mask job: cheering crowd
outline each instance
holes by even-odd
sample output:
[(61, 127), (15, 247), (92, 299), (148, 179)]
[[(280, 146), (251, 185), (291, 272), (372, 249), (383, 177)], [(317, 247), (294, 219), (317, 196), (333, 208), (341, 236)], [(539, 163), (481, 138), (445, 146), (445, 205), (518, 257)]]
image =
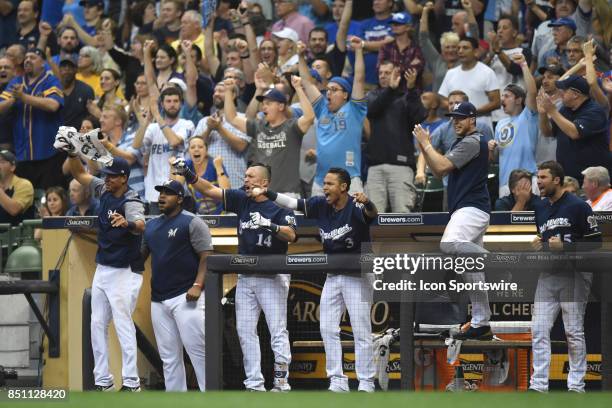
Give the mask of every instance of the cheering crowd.
[[(420, 211), (424, 202), (418, 190), (435, 181), (411, 131), (421, 123), (437, 152), (447, 153), (456, 138), (455, 127), (444, 115), (466, 100), (477, 108), (477, 129), (488, 140), (490, 172), (498, 182), (495, 210), (527, 210), (538, 191), (534, 181), (537, 165), (548, 160), (558, 160), (568, 177), (565, 185), (589, 201), (595, 210), (612, 210), (609, 174), (612, 165), (610, 134), (612, 10), (607, 0), (473, 0), (428, 2), (415, 0), (271, 0), (241, 1), (140, 0), (131, 2), (108, 0), (0, 0), (0, 222), (18, 223), (39, 213), (44, 216), (95, 214), (97, 203), (88, 190), (71, 179), (66, 154), (52, 147), (59, 126), (71, 126), (83, 133), (100, 127), (106, 150), (130, 163), (129, 186), (146, 202), (148, 214), (159, 214), (157, 186), (171, 176), (169, 160), (183, 157), (196, 174), (222, 188), (240, 188), (248, 163), (260, 162), (272, 167), (272, 189), (297, 198), (323, 194), (323, 178), (330, 167), (346, 168), (351, 177), (351, 192), (365, 191), (381, 213)], [(186, 207), (199, 214), (222, 214), (226, 209), (190, 187)], [(89, 174), (98, 174), (100, 165), (92, 161), (84, 163)], [(35, 191), (44, 196), (44, 206), (34, 202)]]

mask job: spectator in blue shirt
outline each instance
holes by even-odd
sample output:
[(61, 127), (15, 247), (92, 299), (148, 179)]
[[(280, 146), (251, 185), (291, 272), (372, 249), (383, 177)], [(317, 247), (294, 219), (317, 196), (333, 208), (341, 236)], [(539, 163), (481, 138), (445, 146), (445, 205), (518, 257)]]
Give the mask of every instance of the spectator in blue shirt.
[(31, 49), (26, 54), (24, 65), (24, 75), (13, 78), (4, 91), (0, 96), (0, 114), (12, 109), (16, 111), (17, 119), (13, 125), (15, 152), (18, 163), (17, 174), (31, 181), (35, 188), (46, 188), (58, 185), (62, 186), (66, 184), (61, 168), (65, 155), (56, 151), (53, 146), (55, 135), (61, 123), (60, 109), (64, 104), (64, 96), (59, 79), (50, 72), (45, 70), (45, 52), (39, 49)]
[[(341, 167), (346, 169), (351, 177), (350, 193), (357, 192), (363, 192), (363, 186), (361, 178), (361, 144), (363, 125), (367, 112), (367, 102), (365, 98), (365, 68), (363, 56), (363, 52), (365, 41), (357, 37), (351, 37), (350, 44), (356, 55), (355, 74), (352, 86), (346, 78), (340, 77), (334, 77), (328, 82), (326, 96), (322, 95), (317, 86), (307, 80), (303, 81), (305, 93), (313, 104), (316, 118), (317, 154), (317, 168), (312, 190), (312, 195), (323, 195), (323, 178), (331, 167)], [(298, 47), (299, 59), (305, 59), (305, 47)]]

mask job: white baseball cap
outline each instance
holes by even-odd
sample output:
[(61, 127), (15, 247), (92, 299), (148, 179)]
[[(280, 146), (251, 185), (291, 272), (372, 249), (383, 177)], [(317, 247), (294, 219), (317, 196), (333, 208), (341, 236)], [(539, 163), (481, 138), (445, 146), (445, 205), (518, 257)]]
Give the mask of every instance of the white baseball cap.
[(183, 92), (186, 92), (187, 90), (187, 86), (185, 82), (181, 79), (177, 77), (175, 77), (171, 79), (167, 82), (177, 85)]
[(297, 32), (291, 28), (287, 27), (284, 27), (281, 31), (272, 32), (272, 35), (279, 38), (286, 39), (290, 40), (296, 43), (299, 41), (299, 36)]

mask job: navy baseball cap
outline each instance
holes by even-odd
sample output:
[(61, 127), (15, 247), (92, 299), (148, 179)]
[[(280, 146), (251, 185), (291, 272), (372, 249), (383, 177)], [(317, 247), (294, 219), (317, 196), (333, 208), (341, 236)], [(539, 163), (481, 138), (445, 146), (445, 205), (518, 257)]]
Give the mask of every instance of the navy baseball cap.
[(46, 60), (46, 55), (44, 51), (39, 48), (31, 48), (26, 51), (26, 54), (31, 53), (38, 55), (38, 56), (44, 60)]
[(130, 164), (124, 159), (120, 157), (113, 157), (113, 163), (109, 166), (101, 168), (101, 172), (106, 175), (125, 175), (129, 177), (130, 171)]
[(556, 19), (552, 21), (548, 24), (548, 27), (556, 27), (565, 26), (569, 27), (575, 32), (577, 28), (576, 25), (575, 21), (571, 18), (567, 17), (563, 17), (563, 18)]
[(332, 78), (331, 78), (329, 82), (333, 82), (339, 85), (343, 88), (343, 90), (350, 94), (352, 93), (352, 86), (350, 82), (345, 78), (340, 76), (336, 76)]
[(463, 102), (454, 106), (453, 110), (444, 116), (451, 117), (464, 118), (473, 117), (477, 117), (477, 111), (475, 107), (472, 103), (468, 102)]
[(583, 77), (574, 75), (570, 75), (569, 77), (563, 80), (555, 81), (556, 88), (564, 90), (572, 89), (581, 93), (588, 96), (590, 93), (590, 88), (587, 81)]
[(159, 185), (155, 186), (155, 190), (159, 192), (163, 192), (162, 191), (174, 193), (174, 195), (179, 195), (177, 196), (183, 197), (185, 193), (183, 187), (181, 183), (175, 180), (167, 180), (161, 185)]
[(267, 90), (264, 94), (256, 97), (256, 99), (260, 102), (261, 102), (265, 99), (267, 99), (281, 103), (287, 104), (287, 98), (284, 93), (274, 88), (270, 88), (272, 89)]
[(392, 15), (391, 24), (402, 24), (400, 25), (412, 24), (412, 16), (409, 14), (404, 12), (401, 12), (397, 13), (393, 13)]
[(0, 157), (4, 159), (6, 161), (12, 164), (16, 164), (16, 158), (14, 154), (11, 151), (7, 150), (0, 150)]
[(555, 64), (552, 64), (538, 68), (538, 72), (542, 75), (546, 72), (550, 72), (555, 75), (560, 76), (562, 76), (565, 72), (562, 66)]
[(83, 0), (79, 2), (80, 7), (81, 6), (88, 7), (92, 7), (97, 6), (101, 8), (104, 8), (104, 0)]
[(74, 66), (74, 67), (78, 67), (77, 62), (72, 56), (68, 55), (66, 55), (61, 58), (59, 62), (59, 66), (70, 64)]

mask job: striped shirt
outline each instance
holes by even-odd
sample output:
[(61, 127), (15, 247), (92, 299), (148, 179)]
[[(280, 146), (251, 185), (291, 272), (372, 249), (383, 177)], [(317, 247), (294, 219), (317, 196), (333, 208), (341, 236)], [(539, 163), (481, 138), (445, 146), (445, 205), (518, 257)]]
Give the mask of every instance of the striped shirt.
[(128, 184), (131, 189), (138, 193), (139, 197), (144, 197), (144, 190), (145, 192), (144, 182), (143, 155), (141, 150), (133, 148), (132, 144), (134, 140), (137, 130), (137, 129), (128, 129), (128, 131), (124, 133), (117, 147), (120, 149), (130, 153), (136, 157), (136, 161), (130, 166), (130, 175), (128, 179)]
[[(242, 187), (247, 163), (246, 155), (248, 148), (241, 152), (234, 150), (231, 146), (216, 130), (211, 130), (208, 140), (208, 156), (214, 158), (221, 155), (232, 188), (237, 188)], [(223, 117), (222, 124), (228, 131), (250, 144), (251, 138), (234, 127)], [(204, 117), (198, 124), (193, 135), (202, 135), (207, 129), (207, 122), (208, 117)], [(243, 114), (238, 113), (239, 116), (243, 116)]]

